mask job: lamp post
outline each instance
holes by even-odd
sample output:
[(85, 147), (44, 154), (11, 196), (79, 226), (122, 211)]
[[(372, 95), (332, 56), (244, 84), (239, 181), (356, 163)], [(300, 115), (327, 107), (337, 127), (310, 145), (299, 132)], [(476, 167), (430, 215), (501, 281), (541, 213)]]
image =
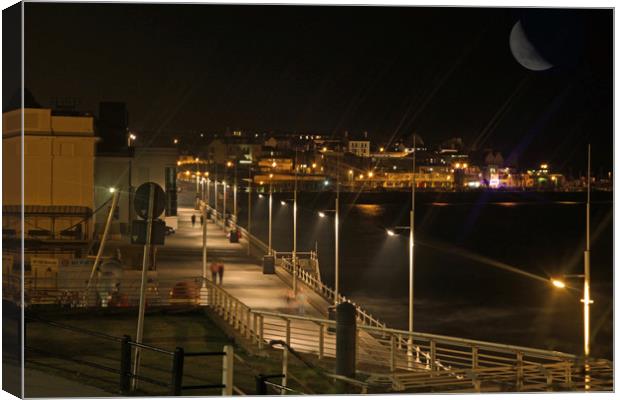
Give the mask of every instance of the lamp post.
[(293, 272), (293, 293), (297, 293), (297, 262), (296, 258), (297, 242), (297, 185), (297, 148), (295, 154), (295, 173), (294, 188), (293, 211), (293, 250), (292, 254)]
[(218, 191), (218, 187), (217, 174), (214, 180), (214, 221), (217, 221), (217, 205)]
[(413, 344), (413, 340), (412, 336), (413, 332), (413, 325), (414, 311), (413, 307), (414, 301), (414, 219), (415, 197), (415, 151), (415, 133), (413, 139), (412, 163), (411, 196), (410, 223), (409, 246), (409, 317), (408, 326), (410, 335), (408, 341), (408, 356), (412, 356)]
[(196, 168), (196, 196), (200, 195), (199, 194), (199, 176), (200, 174), (198, 160), (199, 162), (199, 158), (197, 157), (195, 158)]
[(248, 250), (248, 256), (252, 255), (251, 254), (251, 241), (250, 237), (251, 231), (251, 202), (252, 184), (251, 165), (249, 165), (248, 168), (248, 200), (247, 231), (248, 235), (247, 239), (248, 247), (247, 252)]
[[(585, 378), (585, 389), (590, 390), (590, 367), (588, 360), (590, 353), (590, 306), (593, 302), (590, 295), (590, 283), (591, 279), (590, 270), (590, 213), (591, 157), (591, 147), (588, 143), (587, 168), (587, 189), (586, 212), (586, 243), (584, 253), (584, 275), (564, 275), (564, 278), (583, 278), (583, 343)], [(563, 280), (551, 279), (551, 283), (556, 287), (562, 289), (567, 287)]]
[(226, 211), (227, 191), (227, 185), (226, 181), (224, 181), (222, 182), (223, 190), (223, 212), (222, 212), (224, 227), (226, 227), (227, 220), (226, 215)]
[(590, 306), (591, 302), (590, 295), (590, 192), (591, 174), (590, 157), (591, 155), (590, 144), (588, 144), (587, 191), (586, 216), (586, 248), (584, 252), (584, 296), (583, 300), (584, 304), (584, 356), (587, 360), (589, 356), (590, 350)]
[(339, 158), (337, 158), (336, 179), (336, 186), (335, 209), (334, 232), (335, 242), (335, 258), (334, 262), (335, 268), (335, 288), (334, 305), (338, 306), (339, 284)]
[(272, 211), (273, 197), (272, 182), (273, 174), (268, 175), (270, 179), (269, 186), (269, 213), (268, 234), (268, 255), (272, 255)]
[(131, 133), (129, 133), (128, 136), (128, 147), (131, 147), (132, 141), (135, 141), (137, 138), (137, 136)]
[(334, 213), (334, 235), (335, 239), (334, 244), (335, 248), (334, 249), (335, 258), (334, 269), (335, 276), (334, 301), (334, 305), (338, 306), (339, 285), (339, 281), (338, 277), (339, 273), (338, 257), (339, 251), (338, 228), (338, 210), (337, 208), (333, 210), (324, 210), (318, 212), (318, 216), (322, 218), (326, 218), (326, 213)]
[(234, 220), (236, 223), (237, 217), (237, 161), (235, 160), (234, 162), (230, 161), (227, 162), (227, 167), (229, 168), (233, 166), (234, 164), (234, 170), (233, 191), (233, 212)]

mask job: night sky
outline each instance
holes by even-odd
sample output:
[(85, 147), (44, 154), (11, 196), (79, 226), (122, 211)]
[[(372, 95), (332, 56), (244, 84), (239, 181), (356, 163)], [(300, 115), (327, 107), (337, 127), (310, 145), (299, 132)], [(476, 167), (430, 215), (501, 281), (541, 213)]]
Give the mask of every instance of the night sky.
[[(546, 162), (566, 172), (585, 172), (585, 143), (593, 143), (593, 172), (607, 172), (612, 166), (613, 119), (612, 56), (613, 15), (611, 10), (535, 10), (467, 8), (255, 6), (25, 3), (26, 86), (40, 103), (48, 106), (52, 97), (79, 97), (79, 109), (96, 113), (100, 101), (125, 101), (129, 108), (131, 129), (168, 132), (191, 131), (214, 133), (230, 129), (327, 133), (333, 135), (368, 131), (370, 138), (381, 142), (408, 136), (415, 132), (431, 145), (453, 137), (462, 137), (466, 145), (495, 148), (523, 168)], [(554, 67), (541, 73), (528, 70), (515, 61), (509, 46), (510, 31), (520, 19), (530, 40)]]

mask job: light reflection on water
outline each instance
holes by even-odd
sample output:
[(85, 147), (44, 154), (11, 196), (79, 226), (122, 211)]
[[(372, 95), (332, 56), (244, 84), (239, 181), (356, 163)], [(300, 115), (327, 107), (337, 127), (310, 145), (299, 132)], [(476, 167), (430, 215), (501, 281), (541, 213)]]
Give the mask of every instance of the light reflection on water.
[(365, 216), (372, 217), (378, 217), (384, 214), (385, 210), (383, 206), (378, 204), (356, 204), (354, 207), (362, 214)]

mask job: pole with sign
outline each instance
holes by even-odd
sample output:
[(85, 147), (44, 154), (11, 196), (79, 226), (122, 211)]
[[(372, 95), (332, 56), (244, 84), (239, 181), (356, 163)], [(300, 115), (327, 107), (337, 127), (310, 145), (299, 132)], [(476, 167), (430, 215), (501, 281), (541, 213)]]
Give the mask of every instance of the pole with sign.
[[(164, 192), (160, 186), (152, 182), (148, 182), (140, 186), (137, 190), (134, 204), (137, 214), (146, 220), (146, 237), (143, 255), (141, 280), (139, 310), (137, 332), (136, 339), (137, 343), (142, 343), (143, 337), (144, 319), (146, 300), (145, 295), (147, 280), (147, 272), (151, 259), (151, 247), (153, 235), (153, 220), (159, 216), (163, 211), (165, 207)], [(140, 347), (136, 346), (135, 351), (134, 363), (132, 372), (134, 377), (132, 382), (133, 390), (137, 388), (137, 378), (140, 366)]]

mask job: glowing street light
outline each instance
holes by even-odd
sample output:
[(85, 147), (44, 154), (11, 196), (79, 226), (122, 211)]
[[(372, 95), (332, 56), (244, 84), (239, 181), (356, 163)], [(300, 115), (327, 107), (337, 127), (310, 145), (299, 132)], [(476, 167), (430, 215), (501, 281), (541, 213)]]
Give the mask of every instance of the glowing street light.
[(179, 140), (175, 138), (173, 141), (174, 144), (178, 144), (179, 142)]
[(389, 236), (394, 236), (397, 234), (393, 231), (395, 230), (389, 229), (386, 230), (386, 231)]
[(286, 202), (282, 200), (281, 202), (280, 200), (280, 204), (283, 206), (285, 206), (287, 203)]
[(109, 190), (110, 193), (114, 193), (116, 192), (116, 188), (114, 187), (110, 187)]
[(555, 287), (563, 289), (566, 288), (566, 284), (562, 281), (557, 279), (551, 279), (551, 282)]
[(319, 217), (324, 218), (326, 215), (324, 212), (318, 212)]

